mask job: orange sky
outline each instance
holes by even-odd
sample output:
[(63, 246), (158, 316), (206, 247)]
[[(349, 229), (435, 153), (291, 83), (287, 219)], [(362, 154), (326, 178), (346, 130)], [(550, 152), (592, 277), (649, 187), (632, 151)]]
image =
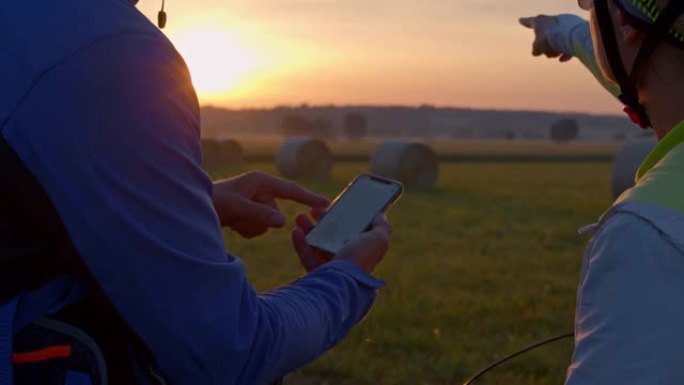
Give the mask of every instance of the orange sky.
[[(165, 31), (188, 62), (202, 103), (234, 107), (265, 107), (281, 104), (427, 104), (484, 108), (550, 110), (619, 113), (619, 105), (602, 90), (577, 61), (565, 64), (530, 57), (532, 33), (517, 25), (517, 17), (541, 13), (578, 12), (575, 0), (392, 0), (167, 0), (168, 27)], [(141, 0), (137, 7), (155, 20), (160, 2)]]

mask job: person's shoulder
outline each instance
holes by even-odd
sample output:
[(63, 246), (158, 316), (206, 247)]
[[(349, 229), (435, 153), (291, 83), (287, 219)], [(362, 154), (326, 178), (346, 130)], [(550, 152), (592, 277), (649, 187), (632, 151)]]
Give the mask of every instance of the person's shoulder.
[(100, 42), (112, 39), (127, 39), (134, 40), (142, 35), (159, 47), (173, 47), (159, 30), (127, 0), (63, 0), (59, 1), (41, 0), (16, 2), (3, 2), (0, 6), (0, 22), (3, 26), (4, 33), (0, 35), (0, 46), (6, 59), (20, 62), (38, 75), (44, 73), (70, 57)]
[(615, 245), (623, 245), (623, 247), (627, 247), (632, 244), (640, 244), (647, 240), (660, 241), (662, 235), (654, 224), (641, 216), (631, 212), (625, 212), (617, 211), (611, 215), (599, 228), (594, 237), (595, 243)]
[(682, 252), (662, 230), (652, 221), (634, 213), (617, 211), (608, 218), (597, 231), (592, 242), (590, 253), (590, 259), (596, 263), (601, 262), (625, 264), (639, 266), (656, 264), (660, 260), (670, 260), (672, 255), (684, 265), (684, 260)]
[[(64, 0), (67, 9), (84, 16), (82, 32), (62, 21), (56, 24), (71, 31), (61, 34), (54, 40), (60, 47), (54, 48), (43, 45), (36, 48), (35, 59), (29, 61), (39, 72), (12, 91), (6, 133), (21, 136), (35, 143), (33, 151), (62, 151), (74, 159), (109, 158), (118, 161), (134, 158), (134, 154), (149, 157), (157, 156), (171, 146), (185, 154), (192, 154), (193, 159), (198, 158), (198, 147), (200, 119), (198, 103), (186, 64), (171, 43), (133, 7), (123, 0)], [(75, 22), (73, 15), (63, 15), (68, 21)], [(38, 58), (45, 59), (40, 66)], [(101, 21), (103, 26), (92, 25)], [(107, 11), (99, 15), (96, 11)]]
[(597, 238), (613, 238), (618, 237), (622, 238), (626, 235), (633, 235), (634, 233), (651, 232), (655, 232), (656, 228), (648, 221), (636, 214), (630, 212), (616, 211), (601, 225), (596, 235)]
[[(680, 195), (676, 194), (676, 186), (668, 185), (668, 189), (654, 192), (650, 190), (649, 194), (633, 193), (637, 186), (621, 196), (618, 200), (604, 215), (603, 225), (597, 235), (602, 234), (609, 237), (616, 237), (629, 238), (629, 233), (637, 235), (641, 234), (649, 238), (665, 239), (684, 254), (684, 233), (681, 229), (684, 225), (684, 211), (672, 204)], [(675, 173), (670, 172), (665, 175), (676, 179)]]

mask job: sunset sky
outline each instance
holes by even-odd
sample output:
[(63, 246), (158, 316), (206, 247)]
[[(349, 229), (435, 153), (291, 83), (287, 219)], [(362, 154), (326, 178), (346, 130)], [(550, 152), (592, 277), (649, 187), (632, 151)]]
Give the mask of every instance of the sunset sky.
[[(537, 14), (580, 13), (574, 0), (283, 0), (167, 0), (166, 7), (170, 23), (165, 31), (188, 62), (201, 103), (232, 107), (268, 107), (280, 104), (384, 104), (455, 106), (484, 108), (580, 111), (596, 113), (620, 113), (619, 105), (602, 90), (578, 61), (563, 64), (530, 56), (532, 33), (517, 24), (518, 17)], [(161, 1), (141, 0), (137, 7), (155, 21)]]

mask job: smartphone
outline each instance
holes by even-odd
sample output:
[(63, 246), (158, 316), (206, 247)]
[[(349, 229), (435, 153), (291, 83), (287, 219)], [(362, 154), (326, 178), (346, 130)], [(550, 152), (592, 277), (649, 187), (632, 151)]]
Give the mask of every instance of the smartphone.
[(329, 255), (334, 255), (353, 237), (367, 230), (375, 217), (379, 214), (387, 211), (399, 198), (404, 190), (400, 182), (370, 174), (361, 174), (350, 183), (346, 187), (333, 201), (331, 205), (320, 220), (309, 233), (306, 238), (309, 245)]

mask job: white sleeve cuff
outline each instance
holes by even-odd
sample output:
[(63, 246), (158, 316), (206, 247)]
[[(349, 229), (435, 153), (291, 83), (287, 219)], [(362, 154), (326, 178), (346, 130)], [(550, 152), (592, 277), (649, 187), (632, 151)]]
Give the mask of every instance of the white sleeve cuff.
[[(578, 38), (584, 40), (589, 40), (588, 43), (590, 43), (589, 23), (581, 17), (570, 14), (563, 14), (555, 17), (556, 21), (555, 25), (547, 31), (547, 37), (551, 46), (557, 51), (565, 54), (575, 56), (574, 49), (574, 40)], [(588, 42), (582, 41), (583, 45)]]

